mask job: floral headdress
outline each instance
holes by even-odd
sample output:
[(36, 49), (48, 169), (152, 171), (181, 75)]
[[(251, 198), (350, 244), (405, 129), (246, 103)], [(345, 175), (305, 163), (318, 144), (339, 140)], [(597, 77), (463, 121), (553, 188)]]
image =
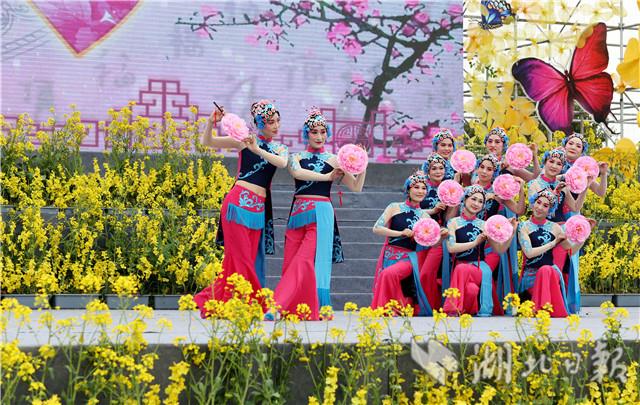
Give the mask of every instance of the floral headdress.
[(564, 164), (566, 160), (566, 153), (564, 149), (562, 148), (557, 148), (545, 152), (542, 160), (543, 166), (547, 161), (549, 159), (555, 157), (555, 158), (559, 158), (562, 162), (562, 164)]
[(532, 196), (529, 200), (530, 207), (540, 198), (543, 197), (549, 200), (551, 206), (549, 210), (549, 215), (554, 215), (555, 212), (558, 206), (558, 198), (556, 194), (552, 189), (547, 187), (539, 191)]
[(429, 179), (429, 174), (431, 167), (432, 163), (438, 163), (442, 164), (445, 168), (447, 163), (446, 159), (440, 155), (436, 153), (433, 153), (429, 155), (424, 164), (423, 168), (427, 170), (424, 172), (426, 177)]
[(407, 196), (409, 192), (409, 189), (413, 187), (415, 184), (420, 183), (427, 184), (428, 177), (427, 176), (423, 171), (419, 170), (417, 170), (410, 176), (405, 180), (404, 187), (404, 191)]
[(505, 130), (501, 127), (496, 127), (487, 133), (487, 134), (484, 139), (484, 144), (486, 145), (488, 140), (490, 136), (495, 135), (499, 136), (502, 140), (504, 145), (503, 144), (503, 149), (505, 152), (508, 147), (509, 143), (509, 138)]
[(492, 178), (493, 179), (495, 179), (498, 175), (500, 171), (500, 162), (496, 156), (492, 153), (488, 153), (490, 154), (486, 154), (476, 161), (476, 169), (478, 169), (483, 161), (488, 161), (492, 164), (494, 168), (494, 172)]
[(255, 122), (258, 129), (263, 129), (267, 120), (272, 117), (276, 114), (280, 114), (272, 100), (263, 99), (252, 104), (250, 110)]
[(317, 127), (324, 127), (327, 132), (327, 141), (332, 135), (331, 128), (322, 114), (319, 108), (314, 106), (310, 110), (308, 115), (304, 122), (302, 133), (303, 140), (306, 144), (308, 141), (308, 136), (311, 130)]
[(437, 146), (442, 140), (447, 139), (451, 139), (453, 145), (453, 149), (455, 152), (456, 148), (455, 141), (453, 134), (450, 129), (445, 128), (441, 128), (434, 136), (432, 142), (432, 147), (434, 152), (437, 151)]
[(562, 140), (562, 144), (564, 148), (565, 147), (567, 142), (572, 138), (578, 138), (582, 143), (583, 148), (582, 149), (582, 155), (586, 155), (588, 151), (588, 143), (585, 138), (583, 134), (577, 133), (573, 133), (567, 136)]

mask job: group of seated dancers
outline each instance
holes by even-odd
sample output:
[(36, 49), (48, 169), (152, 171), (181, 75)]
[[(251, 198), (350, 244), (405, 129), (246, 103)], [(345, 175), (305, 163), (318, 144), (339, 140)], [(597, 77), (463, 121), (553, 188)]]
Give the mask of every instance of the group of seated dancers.
[[(589, 189), (602, 197), (607, 190), (608, 165), (600, 161), (598, 179), (592, 179), (584, 192), (575, 195), (567, 188), (563, 176), (576, 160), (588, 152), (588, 144), (580, 133), (566, 135), (561, 147), (544, 152), (540, 166), (536, 145), (530, 145), (534, 158), (528, 170), (509, 167), (504, 156), (509, 145), (509, 138), (503, 128), (495, 127), (484, 137), (486, 153), (476, 159), (476, 169), (471, 173), (456, 173), (449, 160), (457, 147), (452, 131), (442, 128), (433, 136), (433, 153), (404, 183), (405, 200), (389, 204), (373, 227), (373, 232), (386, 238), (375, 271), (371, 308), (383, 307), (394, 300), (402, 307), (412, 307), (414, 315), (430, 316), (436, 310), (453, 316), (464, 314), (480, 316), (505, 315), (502, 303), (507, 294), (514, 293), (533, 301), (536, 310), (545, 307), (555, 317), (564, 317), (580, 311), (580, 292), (578, 280), (578, 258), (582, 243), (572, 242), (566, 237), (563, 225), (568, 218), (579, 213)], [(237, 180), (222, 202), (217, 241), (225, 247), (222, 270), (210, 286), (194, 296), (203, 317), (208, 317), (208, 300), (229, 300), (234, 293), (228, 278), (238, 273), (251, 283), (256, 299), (260, 299), (258, 291), (265, 286), (265, 254), (274, 254), (274, 242), (270, 184), (277, 168), (287, 168), (295, 182), (295, 191), (286, 228), (282, 276), (274, 292), (278, 313), (266, 311), (265, 320), (293, 313), (307, 320), (322, 319), (320, 308), (330, 304), (331, 264), (344, 261), (338, 227), (330, 197), (332, 182), (339, 181), (352, 191), (359, 192), (363, 188), (366, 172), (354, 175), (341, 169), (335, 154), (325, 151), (325, 143), (332, 137), (331, 127), (318, 109), (312, 108), (302, 125), (302, 137), (308, 149), (290, 155), (286, 146), (273, 140), (279, 134), (280, 114), (271, 100), (261, 100), (252, 104), (250, 111), (259, 133), (239, 141), (227, 136), (214, 136), (214, 127), (224, 111), (213, 112), (202, 137), (203, 144), (216, 148), (235, 148), (239, 153)], [(429, 248), (415, 242), (412, 226), (422, 218), (431, 218), (439, 223), (441, 240)], [(491, 239), (484, 228), (486, 219), (499, 214), (510, 219), (513, 231), (509, 239), (500, 243)], [(510, 200), (503, 200), (493, 192), (493, 182), (499, 174), (513, 175), (520, 185), (519, 195)], [(453, 180), (465, 187), (459, 206), (445, 205), (438, 197), (438, 187), (444, 180)], [(531, 213), (526, 221), (517, 221), (529, 209)], [(300, 309), (309, 307), (310, 313), (299, 313)]]

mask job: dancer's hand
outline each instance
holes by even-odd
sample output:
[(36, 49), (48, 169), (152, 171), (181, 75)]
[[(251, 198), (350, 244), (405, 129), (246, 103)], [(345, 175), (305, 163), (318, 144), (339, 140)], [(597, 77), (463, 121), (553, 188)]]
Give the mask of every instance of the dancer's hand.
[(603, 161), (599, 161), (601, 162), (598, 162), (599, 170), (599, 175), (601, 176), (604, 174), (609, 174), (609, 163)]
[(401, 236), (404, 236), (409, 238), (413, 237), (414, 233), (414, 231), (412, 229), (406, 228), (401, 232)]
[(330, 182), (331, 181), (335, 181), (341, 178), (345, 175), (342, 169), (337, 168), (328, 173)]
[(447, 209), (447, 207), (444, 203), (440, 202), (438, 202), (431, 211), (435, 214), (439, 212), (439, 211), (443, 211)]
[(538, 145), (535, 143), (531, 143), (528, 145), (529, 149), (533, 152), (533, 158), (536, 159), (538, 154)]
[(209, 118), (210, 122), (215, 125), (216, 123), (220, 121), (225, 114), (224, 106), (220, 106), (220, 112), (217, 108), (215, 109), (214, 109)]
[(260, 149), (256, 141), (256, 139), (255, 135), (251, 134), (251, 135), (244, 139), (243, 138), (243, 142), (247, 148), (248, 149), (255, 154), (258, 155), (260, 154)]

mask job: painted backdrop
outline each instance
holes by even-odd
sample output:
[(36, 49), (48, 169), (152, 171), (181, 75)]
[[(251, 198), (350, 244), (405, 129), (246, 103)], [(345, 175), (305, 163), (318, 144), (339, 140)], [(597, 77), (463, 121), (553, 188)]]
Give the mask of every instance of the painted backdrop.
[(343, 0), (334, 2), (310, 1), (190, 1), (134, 0), (54, 1), (35, 0), (28, 2), (2, 0), (2, 112), (10, 122), (25, 111), (38, 121), (45, 121), (51, 106), (59, 113), (68, 112), (72, 102), (81, 112), (89, 131), (83, 146), (85, 150), (104, 150), (104, 136), (96, 122), (108, 119), (107, 109), (123, 107), (129, 100), (137, 101), (136, 113), (159, 121), (167, 110), (178, 120), (188, 117), (188, 105), (197, 105), (204, 116), (211, 112), (213, 100), (248, 119), (250, 102), (262, 98), (274, 99), (282, 113), (282, 140), (294, 150), (301, 150), (300, 128), (309, 107), (320, 106), (334, 126), (334, 148), (346, 142), (359, 142), (369, 146), (372, 159), (381, 162), (421, 160), (430, 151), (431, 136), (438, 127), (449, 127), (459, 134), (462, 130), (463, 101), (462, 42), (462, 1), (414, 1)]

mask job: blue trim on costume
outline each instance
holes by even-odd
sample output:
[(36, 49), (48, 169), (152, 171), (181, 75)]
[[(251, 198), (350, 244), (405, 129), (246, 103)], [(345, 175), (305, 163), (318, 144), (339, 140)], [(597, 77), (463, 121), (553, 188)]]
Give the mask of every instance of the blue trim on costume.
[[(581, 295), (579, 281), (579, 258), (580, 254), (579, 250), (571, 255), (568, 262), (569, 266), (568, 282), (567, 291), (565, 295), (565, 305), (567, 308), (567, 313), (572, 314), (577, 314), (580, 312), (581, 304)], [(566, 232), (565, 223), (560, 227)], [(564, 279), (562, 276), (562, 270), (561, 273), (561, 278), (564, 283)], [(577, 214), (578, 213), (573, 213), (569, 217)]]
[(331, 202), (318, 201), (315, 205), (316, 219), (317, 228), (316, 235), (316, 243), (315, 264), (316, 286), (318, 293), (319, 303), (320, 307), (328, 305), (331, 305), (330, 296), (329, 292), (330, 288), (332, 264), (333, 252), (334, 226), (334, 211)]
[(442, 243), (443, 254), (442, 265), (442, 295), (450, 286), (450, 280), (452, 263), (451, 262), (451, 256), (448, 250), (446, 238)]
[(228, 221), (237, 223), (246, 227), (254, 230), (263, 229), (265, 225), (265, 215), (264, 211), (258, 212), (254, 212), (243, 209), (233, 204), (229, 203), (227, 206), (226, 218)]
[(305, 211), (295, 215), (291, 215), (288, 222), (287, 227), (289, 229), (296, 229), (307, 225), (316, 222), (316, 209)]
[[(510, 245), (506, 252), (500, 254), (498, 277), (496, 285), (497, 289), (497, 295), (500, 303), (502, 303), (506, 295), (512, 292), (510, 287), (512, 287), (514, 293), (517, 292), (518, 281), (519, 277), (518, 270), (517, 243), (517, 236), (512, 239), (512, 240)], [(515, 213), (505, 206), (504, 206), (500, 213), (509, 219), (516, 217)], [(505, 310), (505, 314), (509, 309), (510, 307)], [(509, 276), (509, 270), (511, 270), (511, 274)]]
[(493, 286), (492, 271), (488, 264), (484, 261), (479, 261), (479, 267), (482, 273), (481, 285), (479, 295), (480, 306), (479, 310), (477, 314), (478, 317), (488, 317), (493, 315)]
[(266, 271), (265, 241), (265, 230), (263, 229), (261, 233), (260, 240), (256, 257), (254, 265), (256, 274), (260, 283), (261, 287), (266, 287), (266, 279), (265, 275)]
[[(525, 268), (521, 282), (519, 290), (523, 292), (533, 287), (537, 274), (538, 268)], [(551, 266), (558, 275), (560, 282), (561, 292), (565, 309), (569, 314), (578, 312), (571, 312), (569, 309), (567, 292), (562, 271), (559, 267), (555, 264)], [(579, 291), (578, 293), (578, 306), (579, 304)]]

